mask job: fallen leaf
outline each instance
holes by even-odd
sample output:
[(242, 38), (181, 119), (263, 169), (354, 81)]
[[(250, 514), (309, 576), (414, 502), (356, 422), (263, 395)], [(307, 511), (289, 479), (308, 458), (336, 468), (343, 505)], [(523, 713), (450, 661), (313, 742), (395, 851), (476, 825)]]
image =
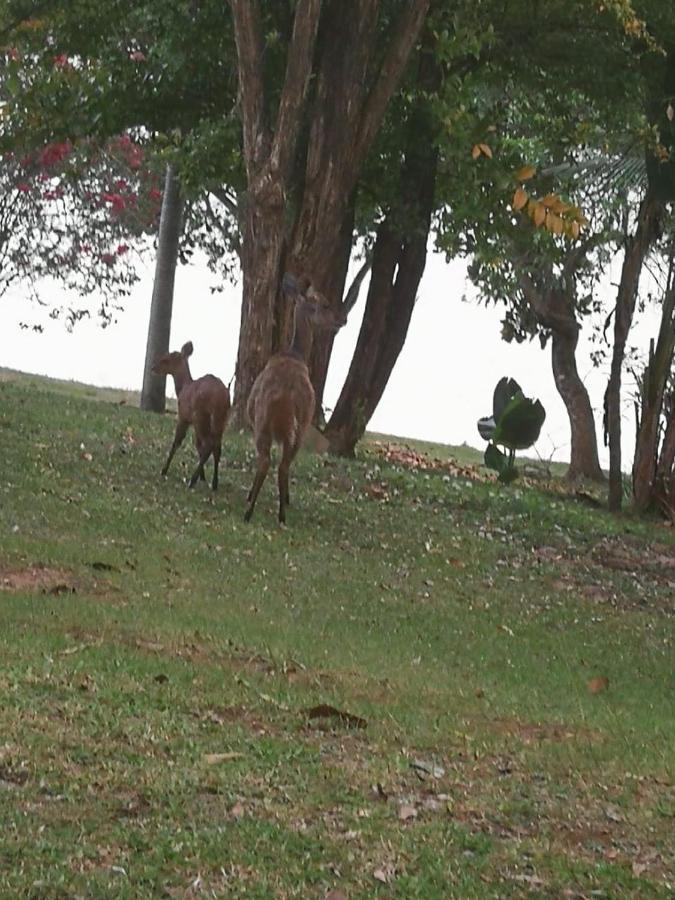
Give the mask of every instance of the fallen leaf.
[(243, 805), (240, 801), (237, 801), (230, 811), (231, 816), (236, 819), (240, 818), (244, 815), (245, 809)]
[(604, 692), (609, 687), (609, 679), (604, 676), (601, 676), (590, 679), (586, 686), (590, 694), (598, 694)]
[(348, 900), (347, 894), (341, 890), (337, 889), (333, 889), (328, 892), (325, 896), (324, 900)]
[(444, 776), (445, 772), (444, 768), (431, 762), (415, 759), (410, 762), (410, 767), (413, 768), (420, 777), (424, 777), (426, 775), (430, 775), (435, 778), (440, 778)]
[(388, 884), (389, 880), (388, 874), (382, 869), (376, 869), (373, 873), (374, 879), (384, 884)]
[(399, 820), (404, 821), (408, 821), (417, 818), (418, 813), (416, 808), (410, 804), (402, 804), (399, 808), (398, 816)]
[(635, 861), (632, 864), (632, 872), (635, 877), (640, 877), (648, 868), (647, 864)]
[(243, 758), (244, 754), (240, 752), (224, 752), (222, 753), (210, 753), (204, 754), (203, 759), (207, 765), (215, 765), (220, 763), (237, 759)]
[(608, 820), (617, 823), (623, 822), (623, 818), (617, 809), (611, 806), (607, 806), (605, 809), (605, 814)]
[(348, 727), (363, 728), (367, 727), (367, 721), (363, 718), (341, 710), (327, 704), (320, 704), (310, 708), (305, 711), (309, 719), (322, 718), (331, 718), (336, 719)]

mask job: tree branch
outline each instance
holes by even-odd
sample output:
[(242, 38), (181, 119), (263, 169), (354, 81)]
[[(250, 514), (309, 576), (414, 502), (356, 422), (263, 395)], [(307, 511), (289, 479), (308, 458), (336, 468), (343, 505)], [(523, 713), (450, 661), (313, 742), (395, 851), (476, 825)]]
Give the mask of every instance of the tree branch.
[(312, 69), (315, 45), (321, 9), (321, 0), (298, 0), (295, 11), (292, 35), (288, 51), (285, 79), (278, 110), (275, 132), (270, 158), (271, 168), (279, 173), (283, 181), (285, 181), (294, 156), (301, 119), (303, 106)]
[(263, 42), (261, 30), (261, 20), (259, 0), (230, 0), (233, 16), (238, 65), (239, 86), (245, 161), (249, 183), (253, 181), (256, 172), (266, 155), (269, 135), (265, 120), (263, 68)]
[(210, 188), (210, 193), (220, 202), (224, 205), (230, 214), (236, 219), (238, 219), (239, 211), (238, 205), (235, 202), (229, 195), (225, 188), (221, 187)]
[(357, 302), (362, 284), (365, 278), (372, 266), (372, 250), (369, 250), (364, 261), (360, 267), (346, 293), (342, 304), (341, 309), (345, 316), (349, 315)]
[(390, 98), (398, 87), (413, 48), (419, 37), (428, 9), (430, 0), (410, 0), (400, 17), (398, 25), (380, 69), (379, 74), (366, 102), (362, 116), (356, 143), (355, 154), (356, 159), (361, 161), (368, 152), (383, 120)]

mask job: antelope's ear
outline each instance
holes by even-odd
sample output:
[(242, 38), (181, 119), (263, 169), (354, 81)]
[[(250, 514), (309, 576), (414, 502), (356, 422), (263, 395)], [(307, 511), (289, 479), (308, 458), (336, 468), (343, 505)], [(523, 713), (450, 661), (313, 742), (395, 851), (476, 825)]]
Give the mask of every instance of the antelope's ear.
[(181, 349), (181, 355), (187, 359), (193, 352), (193, 344), (190, 340), (183, 345)]
[(306, 275), (296, 276), (287, 271), (282, 278), (282, 289), (287, 296), (296, 300), (305, 299), (311, 287), (311, 281)]
[(287, 272), (283, 275), (282, 282), (282, 291), (290, 297), (297, 298), (301, 292), (300, 285), (297, 278), (292, 273)]

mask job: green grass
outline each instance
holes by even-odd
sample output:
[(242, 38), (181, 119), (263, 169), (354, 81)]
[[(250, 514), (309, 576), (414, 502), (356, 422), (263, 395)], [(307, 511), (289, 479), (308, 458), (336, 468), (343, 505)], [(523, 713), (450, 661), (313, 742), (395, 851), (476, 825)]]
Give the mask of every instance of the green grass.
[[(675, 593), (675, 538), (663, 525), (593, 510), (554, 484), (501, 490), (493, 483), (391, 464), (372, 443), (355, 462), (302, 455), (294, 467), (288, 529), (276, 526), (275, 479), (269, 477), (250, 526), (241, 520), (254, 465), (248, 437), (228, 434), (219, 493), (184, 487), (195, 453), (186, 443), (165, 481), (158, 474), (173, 433), (172, 417), (150, 416), (89, 388), (7, 376), (0, 389), (0, 897), (323, 897), (335, 887), (350, 897), (667, 897), (673, 887), (673, 597)], [(366, 720), (366, 728), (350, 728), (342, 719), (309, 718), (308, 709), (325, 703)], [(608, 679), (597, 694), (587, 688), (593, 678)]]

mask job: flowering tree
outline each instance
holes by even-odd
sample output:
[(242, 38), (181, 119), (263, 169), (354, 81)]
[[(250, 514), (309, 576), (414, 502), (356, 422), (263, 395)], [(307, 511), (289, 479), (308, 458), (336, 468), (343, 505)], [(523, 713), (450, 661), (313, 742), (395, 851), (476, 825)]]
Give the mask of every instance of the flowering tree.
[(81, 300), (63, 309), (51, 306), (49, 314), (55, 317), (65, 313), (70, 324), (90, 311), (84, 298), (96, 297), (98, 312), (105, 324), (137, 278), (135, 265), (137, 254), (147, 246), (147, 238), (156, 228), (161, 193), (155, 173), (146, 166), (143, 148), (126, 134), (99, 145), (92, 141), (70, 142), (51, 142), (23, 155), (5, 151), (0, 162), (0, 296), (19, 284), (37, 303), (46, 304), (44, 279), (56, 281)]

